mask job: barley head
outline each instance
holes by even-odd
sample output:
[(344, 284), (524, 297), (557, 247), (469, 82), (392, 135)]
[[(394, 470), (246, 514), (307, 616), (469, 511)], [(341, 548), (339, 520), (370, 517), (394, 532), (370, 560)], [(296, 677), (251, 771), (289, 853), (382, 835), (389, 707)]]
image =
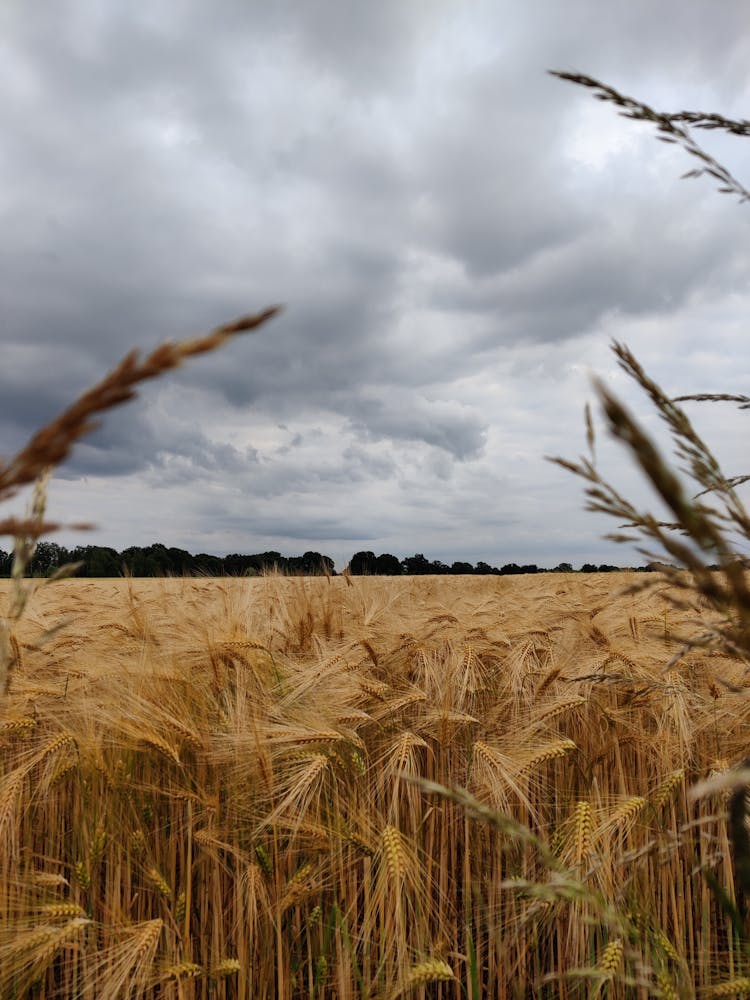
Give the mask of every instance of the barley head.
[(617, 971), (622, 961), (624, 950), (622, 939), (615, 939), (607, 944), (602, 954), (598, 964), (598, 969), (602, 971), (607, 977), (613, 977)]
[(453, 970), (447, 962), (436, 958), (429, 958), (412, 966), (408, 973), (408, 985), (413, 986), (427, 983), (453, 980), (455, 977)]
[(203, 975), (204, 970), (200, 965), (195, 963), (186, 961), (166, 967), (163, 972), (163, 977), (167, 980), (179, 980), (187, 978), (196, 978)]
[(704, 996), (715, 998), (731, 997), (742, 996), (750, 994), (750, 977), (741, 977), (708, 987), (704, 992)]
[(241, 964), (237, 959), (231, 958), (223, 958), (211, 969), (211, 975), (217, 979), (227, 978), (240, 972), (241, 970)]
[(403, 880), (406, 872), (406, 864), (404, 848), (400, 831), (392, 825), (387, 825), (382, 832), (381, 843), (383, 853), (389, 873), (394, 880), (399, 883)]

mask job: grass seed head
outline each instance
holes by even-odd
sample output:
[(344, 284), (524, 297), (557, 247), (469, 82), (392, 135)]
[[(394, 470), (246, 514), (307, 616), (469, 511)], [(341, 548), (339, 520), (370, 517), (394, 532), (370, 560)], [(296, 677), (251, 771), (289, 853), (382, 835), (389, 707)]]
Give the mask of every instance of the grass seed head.
[(740, 996), (745, 996), (750, 994), (750, 977), (739, 977), (725, 982), (707, 987), (704, 992), (704, 996), (714, 998), (728, 998)]
[(563, 757), (573, 750), (578, 749), (576, 743), (570, 739), (563, 739), (546, 745), (531, 753), (522, 764), (519, 770), (519, 777), (527, 775), (536, 768), (549, 761), (556, 758)]
[(223, 979), (236, 974), (240, 972), (242, 967), (240, 962), (234, 958), (223, 958), (211, 970), (211, 975), (217, 979)]
[(602, 954), (598, 964), (598, 968), (609, 977), (613, 977), (619, 968), (622, 961), (624, 950), (622, 939), (615, 939), (607, 944)]
[(156, 867), (152, 867), (145, 873), (148, 880), (157, 890), (161, 896), (167, 899), (171, 897), (171, 890), (169, 884), (161, 873)]
[(78, 884), (84, 892), (88, 891), (91, 885), (91, 880), (87, 865), (83, 860), (78, 860), (74, 866), (74, 874)]
[(169, 966), (164, 969), (163, 977), (167, 980), (179, 980), (188, 978), (196, 978), (204, 974), (204, 970), (199, 964), (186, 961)]
[(576, 806), (573, 819), (574, 855), (576, 864), (580, 865), (591, 851), (593, 824), (592, 808), (588, 800), (580, 800)]
[(391, 825), (387, 825), (382, 832), (381, 844), (384, 858), (391, 877), (397, 882), (401, 882), (404, 878), (406, 873), (406, 862), (401, 833), (397, 828)]
[(411, 966), (407, 977), (409, 986), (413, 986), (435, 982), (447, 981), (455, 979), (455, 975), (450, 965), (442, 959), (430, 958)]
[(664, 807), (670, 800), (676, 791), (682, 784), (685, 776), (684, 769), (679, 769), (672, 772), (666, 779), (657, 789), (652, 798), (653, 807), (658, 810)]
[(61, 902), (41, 905), (39, 913), (49, 919), (85, 918), (85, 912), (78, 904), (74, 903)]
[(669, 973), (662, 969), (657, 972), (656, 976), (656, 980), (658, 991), (658, 996), (664, 1000), (679, 1000), (679, 995), (672, 978)]

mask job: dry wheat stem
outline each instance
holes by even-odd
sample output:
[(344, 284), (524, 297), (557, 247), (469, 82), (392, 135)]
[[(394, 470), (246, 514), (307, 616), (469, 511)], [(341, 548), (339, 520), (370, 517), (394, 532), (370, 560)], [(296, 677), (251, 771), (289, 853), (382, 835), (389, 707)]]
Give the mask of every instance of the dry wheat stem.
[(189, 357), (214, 350), (238, 334), (256, 330), (280, 311), (280, 307), (275, 306), (253, 315), (245, 316), (216, 328), (208, 335), (173, 343), (162, 344), (141, 361), (136, 351), (130, 353), (101, 381), (87, 391), (44, 428), (33, 435), (26, 445), (9, 461), (0, 465), (0, 499), (6, 499), (19, 487), (34, 481), (45, 469), (55, 467), (66, 458), (74, 444), (96, 426), (93, 418), (98, 414), (133, 398), (136, 385), (177, 367)]

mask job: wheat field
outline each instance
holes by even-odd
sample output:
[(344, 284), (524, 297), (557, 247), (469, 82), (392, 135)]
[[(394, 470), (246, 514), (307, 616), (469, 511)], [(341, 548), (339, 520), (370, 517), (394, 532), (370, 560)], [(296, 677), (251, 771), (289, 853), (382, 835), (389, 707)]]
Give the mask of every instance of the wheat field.
[(67, 580), (37, 587), (15, 632), (12, 687), (0, 720), (0, 996), (4, 998), (267, 998), (518, 997), (743, 995), (750, 973), (730, 920), (734, 892), (724, 795), (693, 798), (690, 787), (746, 757), (750, 705), (742, 662), (695, 648), (673, 663), (682, 637), (701, 631), (702, 607), (674, 610), (663, 582), (644, 592), (622, 593), (643, 576), (623, 573), (492, 577)]

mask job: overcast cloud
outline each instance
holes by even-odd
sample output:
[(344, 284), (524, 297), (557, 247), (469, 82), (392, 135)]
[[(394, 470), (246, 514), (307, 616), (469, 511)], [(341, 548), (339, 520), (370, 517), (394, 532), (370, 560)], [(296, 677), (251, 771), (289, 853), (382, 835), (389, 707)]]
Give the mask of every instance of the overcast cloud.
[[(286, 311), (261, 331), (144, 389), (139, 403), (112, 413), (58, 473), (49, 496), (52, 516), (98, 523), (88, 536), (65, 534), (59, 540), (124, 546), (159, 541), (198, 552), (325, 551), (342, 567), (357, 549), (493, 562), (639, 561), (598, 537), (610, 526), (584, 513), (580, 485), (543, 456), (580, 453), (590, 372), (603, 374), (654, 425), (608, 352), (611, 339), (623, 339), (668, 391), (748, 391), (748, 207), (715, 193), (710, 182), (678, 179), (691, 165), (681, 150), (657, 143), (647, 127), (624, 120), (580, 89), (547, 76), (546, 69), (580, 70), (664, 110), (699, 109), (750, 118), (750, 12), (745, 1), (633, 0), (617, 7), (586, 0), (486, 3), (318, 0), (264, 4), (241, 0), (155, 0), (147, 4), (67, 0), (48, 5), (9, 0), (0, 8), (0, 286), (3, 320), (0, 378), (0, 454), (7, 455), (130, 349), (202, 332), (239, 314), (282, 302)], [(695, 415), (732, 475), (748, 471), (741, 414), (697, 411)], [(701, 138), (746, 184), (750, 178), (750, 142), (702, 134)], [(649, 497), (614, 444), (601, 457), (626, 494)]]

